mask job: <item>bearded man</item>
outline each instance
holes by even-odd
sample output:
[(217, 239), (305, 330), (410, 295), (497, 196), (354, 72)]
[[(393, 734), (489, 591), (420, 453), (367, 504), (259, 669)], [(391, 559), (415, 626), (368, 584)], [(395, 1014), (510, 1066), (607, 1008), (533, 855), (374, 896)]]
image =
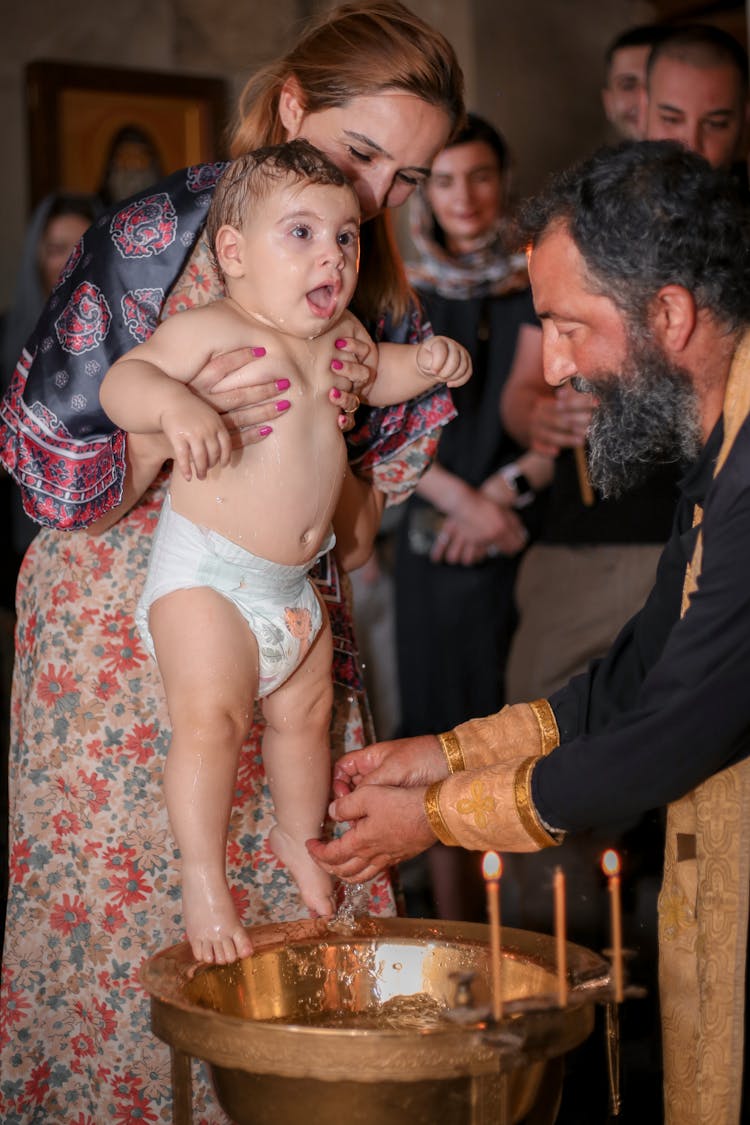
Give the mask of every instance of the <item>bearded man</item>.
[(687, 460), (674, 525), (645, 606), (624, 628), (605, 657), (548, 699), (512, 706), (441, 735), (378, 744), (344, 757), (338, 766), (332, 816), (352, 826), (339, 840), (308, 845), (321, 864), (344, 879), (361, 880), (440, 841), (451, 846), (526, 852), (556, 845), (565, 834), (615, 824), (668, 804), (665, 873), (660, 902), (660, 985), (665, 1064), (665, 1120), (672, 1125), (737, 1125), (742, 1119), (742, 1073), (750, 840), (750, 341), (750, 232), (745, 208), (728, 176), (673, 142), (644, 142), (602, 152), (554, 180), (547, 192), (527, 206), (524, 218), (535, 307), (543, 325), (545, 377), (555, 387), (571, 380), (598, 399), (590, 440), (592, 481), (613, 494), (637, 481), (658, 460)]

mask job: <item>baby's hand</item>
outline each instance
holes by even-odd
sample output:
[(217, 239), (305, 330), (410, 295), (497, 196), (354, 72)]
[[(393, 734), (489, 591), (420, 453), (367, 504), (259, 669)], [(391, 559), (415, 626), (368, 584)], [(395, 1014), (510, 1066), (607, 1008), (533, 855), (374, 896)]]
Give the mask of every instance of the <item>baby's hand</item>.
[(468, 352), (464, 347), (449, 337), (435, 336), (419, 345), (416, 358), (418, 370), (426, 377), (446, 384), (450, 387), (457, 387), (467, 382), (472, 373), (472, 363)]
[(199, 481), (205, 479), (208, 469), (218, 464), (225, 466), (229, 463), (231, 452), (231, 439), (224, 421), (213, 408), (188, 392), (189, 398), (182, 397), (179, 403), (170, 404), (163, 410), (160, 420), (161, 427), (171, 444), (176, 464), (187, 481), (192, 480), (192, 466)]

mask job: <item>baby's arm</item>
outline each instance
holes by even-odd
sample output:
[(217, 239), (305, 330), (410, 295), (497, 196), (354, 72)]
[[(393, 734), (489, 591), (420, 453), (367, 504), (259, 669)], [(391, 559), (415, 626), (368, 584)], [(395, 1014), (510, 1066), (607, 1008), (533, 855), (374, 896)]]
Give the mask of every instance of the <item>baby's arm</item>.
[(231, 442), (226, 426), (217, 412), (190, 391), (187, 384), (205, 365), (212, 353), (206, 340), (214, 338), (215, 318), (208, 315), (208, 308), (179, 313), (162, 323), (149, 339), (124, 355), (107, 372), (100, 390), (101, 405), (113, 422), (126, 431), (138, 434), (164, 432), (172, 447), (175, 460), (186, 479), (191, 480), (193, 466), (199, 479), (203, 479), (211, 465), (228, 463), (231, 451)]
[(380, 406), (391, 405), (419, 395), (436, 383), (444, 383), (451, 387), (457, 387), (468, 381), (472, 373), (472, 361), (465, 347), (448, 337), (436, 336), (415, 345), (380, 344), (378, 366), (376, 379), (367, 392), (366, 399), (371, 405)]

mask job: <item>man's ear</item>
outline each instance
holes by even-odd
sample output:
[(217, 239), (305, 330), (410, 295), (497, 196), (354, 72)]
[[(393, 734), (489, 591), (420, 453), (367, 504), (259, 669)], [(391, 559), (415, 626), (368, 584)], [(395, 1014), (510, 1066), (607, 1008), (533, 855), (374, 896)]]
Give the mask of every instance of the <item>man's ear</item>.
[(674, 354), (681, 353), (689, 344), (697, 323), (697, 309), (693, 295), (688, 289), (676, 284), (671, 284), (661, 288), (654, 299), (651, 310), (651, 327), (658, 341), (665, 350)]
[(244, 256), (245, 244), (243, 235), (235, 228), (229, 225), (225, 225), (220, 228), (215, 237), (214, 243), (215, 255), (218, 264), (223, 274), (230, 277), (241, 277), (244, 273)]
[(287, 140), (293, 140), (298, 136), (306, 111), (302, 90), (298, 81), (294, 75), (290, 75), (283, 84), (279, 97), (279, 117), (284, 128)]

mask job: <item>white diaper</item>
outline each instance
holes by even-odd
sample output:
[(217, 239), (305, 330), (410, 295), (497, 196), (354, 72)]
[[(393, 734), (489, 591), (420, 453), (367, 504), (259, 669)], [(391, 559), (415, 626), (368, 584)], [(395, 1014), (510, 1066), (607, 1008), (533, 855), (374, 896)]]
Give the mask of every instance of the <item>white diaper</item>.
[[(247, 622), (257, 641), (259, 653), (259, 698), (277, 689), (296, 669), (320, 630), (322, 623), (321, 604), (307, 575), (317, 559), (302, 565), (288, 566), (257, 557), (218, 533), (195, 524), (173, 510), (167, 495), (154, 536), (145, 585), (136, 609), (135, 621), (148, 651), (154, 657), (154, 648), (148, 622), (150, 606), (160, 597), (180, 589), (207, 587), (224, 596), (236, 606)], [(326, 553), (336, 542), (332, 531), (317, 557)]]

